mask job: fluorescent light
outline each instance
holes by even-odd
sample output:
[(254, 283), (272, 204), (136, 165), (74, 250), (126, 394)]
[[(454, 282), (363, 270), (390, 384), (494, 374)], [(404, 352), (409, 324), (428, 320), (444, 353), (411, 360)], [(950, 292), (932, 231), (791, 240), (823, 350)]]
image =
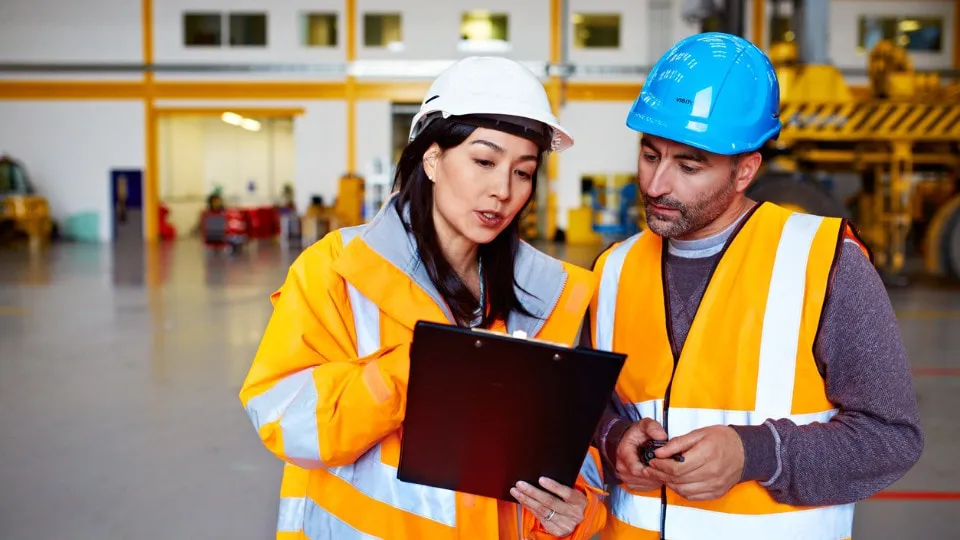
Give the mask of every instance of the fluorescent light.
[(255, 120), (247, 118), (241, 120), (240, 126), (244, 129), (251, 131), (259, 131), (261, 126), (259, 122)]
[(901, 32), (914, 32), (920, 29), (921, 25), (918, 20), (908, 19), (900, 21), (898, 25)]
[(221, 115), (221, 119), (226, 123), (237, 126), (241, 124), (243, 117), (238, 114), (230, 112), (226, 112)]

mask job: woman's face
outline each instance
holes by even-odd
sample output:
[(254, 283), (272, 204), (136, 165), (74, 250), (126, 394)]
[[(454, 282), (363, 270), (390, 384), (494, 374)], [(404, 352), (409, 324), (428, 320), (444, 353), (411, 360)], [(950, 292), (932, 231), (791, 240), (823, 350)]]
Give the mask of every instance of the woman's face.
[(424, 169), (434, 183), (434, 214), (443, 222), (437, 222), (438, 228), (450, 228), (455, 233), (477, 244), (489, 243), (512, 222), (531, 196), (534, 175), (538, 162), (538, 149), (535, 143), (520, 137), (492, 129), (477, 128), (463, 143), (456, 147), (443, 151), (434, 143), (424, 155)]

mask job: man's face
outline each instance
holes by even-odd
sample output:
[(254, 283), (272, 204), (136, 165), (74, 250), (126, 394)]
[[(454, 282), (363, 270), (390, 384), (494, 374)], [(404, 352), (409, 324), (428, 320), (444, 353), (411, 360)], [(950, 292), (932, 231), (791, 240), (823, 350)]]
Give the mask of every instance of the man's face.
[[(731, 208), (749, 184), (756, 169), (744, 176), (740, 166), (741, 159), (707, 152), (662, 138), (644, 135), (642, 139), (638, 170), (638, 177), (648, 225), (653, 232), (664, 238), (691, 239), (713, 233), (698, 234)], [(753, 154), (750, 159), (750, 166), (754, 160), (759, 164), (759, 155)]]

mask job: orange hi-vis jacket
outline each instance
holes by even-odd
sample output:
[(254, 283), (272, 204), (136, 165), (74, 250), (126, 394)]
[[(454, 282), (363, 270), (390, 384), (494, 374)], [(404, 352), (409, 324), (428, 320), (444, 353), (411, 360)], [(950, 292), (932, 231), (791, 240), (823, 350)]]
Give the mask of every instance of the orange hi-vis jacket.
[[(414, 539), (552, 539), (532, 513), (517, 504), (405, 482), (397, 478), (409, 367), (409, 347), (414, 326), (420, 320), (448, 323), (453, 320), (418, 256), (413, 238), (405, 231), (392, 199), (369, 224), (332, 232), (303, 252), (293, 264), (284, 285), (272, 296), (274, 311), (239, 397), (266, 447), (285, 462), (276, 538), (321, 540)], [(522, 243), (515, 264), (516, 281), (528, 294), (518, 291), (522, 304), (539, 319), (513, 314), (496, 330), (523, 330), (529, 336), (573, 345), (599, 281), (592, 272), (556, 260)], [(570, 538), (587, 539), (603, 528), (606, 518), (600, 456), (593, 447), (585, 457), (575, 488), (587, 494), (589, 503), (584, 520)]]
[[(710, 279), (678, 359), (672, 354), (672, 329), (663, 240), (647, 230), (607, 249), (598, 259), (595, 270), (601, 275), (600, 290), (591, 308), (592, 334), (596, 348), (629, 354), (615, 391), (625, 414), (635, 421), (651, 417), (662, 424), (671, 438), (712, 425), (760, 425), (768, 419), (788, 418), (799, 425), (828, 421), (837, 413), (827, 394), (812, 351), (834, 267), (844, 241), (856, 238), (844, 220), (795, 213), (770, 203), (761, 203), (742, 219), (726, 245)], [(667, 487), (649, 492), (633, 492), (620, 484), (610, 493), (610, 517), (601, 538), (618, 540), (655, 539), (767, 540), (777, 538), (836, 540), (852, 536), (853, 505), (801, 508), (778, 503), (758, 481), (739, 483), (720, 499), (702, 502), (689, 501)]]

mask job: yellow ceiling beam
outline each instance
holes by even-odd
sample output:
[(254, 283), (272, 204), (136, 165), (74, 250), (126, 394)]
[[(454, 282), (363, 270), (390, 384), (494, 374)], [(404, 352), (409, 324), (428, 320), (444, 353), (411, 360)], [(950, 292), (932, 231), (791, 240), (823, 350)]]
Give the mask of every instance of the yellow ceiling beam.
[(11, 100), (134, 100), (144, 99), (145, 87), (142, 80), (119, 81), (115, 80), (89, 81), (24, 80), (20, 81), (0, 80), (0, 99)]
[[(52, 80), (19, 81), (0, 80), (0, 100), (132, 100), (145, 99), (150, 92), (152, 98), (167, 100), (230, 100), (234, 99), (253, 100), (342, 100), (346, 98), (346, 83), (342, 81), (176, 81), (155, 80), (150, 87), (141, 80), (121, 81), (114, 80), (94, 81)], [(570, 81), (565, 84), (565, 101), (634, 101), (642, 86), (640, 82), (588, 82)], [(421, 102), (429, 87), (430, 81), (384, 82), (372, 82), (356, 81), (355, 86), (356, 100), (380, 100), (413, 103)], [(851, 85), (850, 89), (855, 98), (863, 99), (869, 96), (869, 87)]]
[(305, 108), (271, 108), (249, 107), (176, 107), (159, 106), (154, 109), (155, 113), (159, 116), (219, 116), (226, 112), (232, 112), (248, 118), (287, 118), (299, 116), (305, 113)]

